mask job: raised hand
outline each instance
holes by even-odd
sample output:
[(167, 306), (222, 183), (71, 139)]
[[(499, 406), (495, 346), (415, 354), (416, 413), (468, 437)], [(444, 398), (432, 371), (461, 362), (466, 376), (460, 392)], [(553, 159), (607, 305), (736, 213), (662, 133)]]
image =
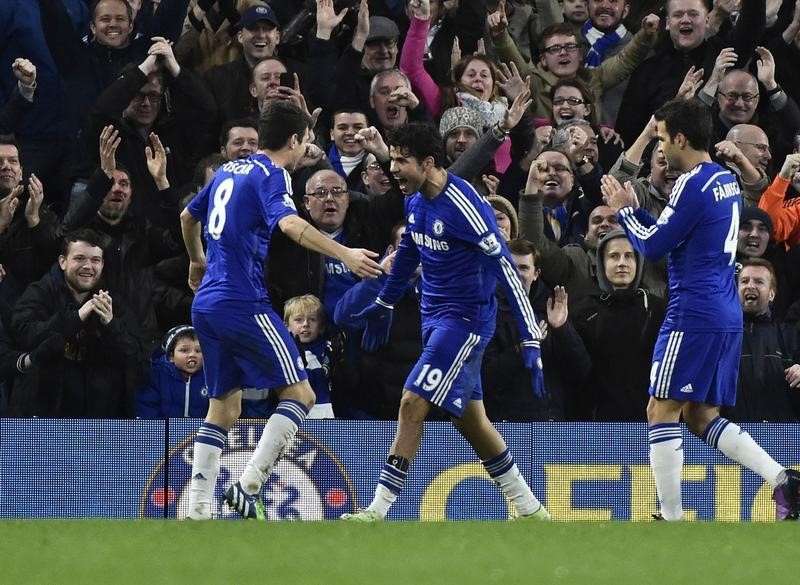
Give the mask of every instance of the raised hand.
[(113, 312), (112, 299), (109, 293), (104, 290), (100, 290), (98, 293), (94, 294), (91, 300), (93, 313), (97, 314), (102, 324), (107, 325), (113, 318)]
[(510, 130), (516, 127), (527, 109), (532, 103), (530, 89), (526, 88), (524, 91), (515, 97), (510, 108), (508, 108), (504, 114), (503, 124), (504, 130)]
[(155, 182), (160, 192), (170, 186), (167, 177), (167, 152), (158, 136), (155, 132), (151, 132), (149, 137), (152, 144), (152, 149), (149, 145), (144, 147), (144, 153), (147, 160), (147, 169)]
[(29, 87), (34, 86), (36, 82), (37, 70), (34, 64), (27, 59), (21, 58), (17, 58), (12, 64), (12, 70), (15, 76), (22, 85)]
[(458, 37), (457, 36), (454, 38), (453, 45), (451, 51), (451, 70), (455, 69), (456, 66), (461, 59), (462, 58), (462, 54)]
[(601, 178), (601, 190), (604, 202), (610, 207), (615, 210), (630, 206), (636, 208), (639, 206), (638, 199), (630, 182), (627, 180), (624, 186), (612, 175), (603, 175)]
[(512, 101), (520, 94), (530, 87), (530, 78), (523, 79), (518, 70), (515, 63), (511, 62), (510, 65), (501, 62), (498, 72), (498, 86), (507, 98)]
[(691, 66), (687, 72), (676, 94), (675, 98), (685, 99), (689, 99), (694, 97), (701, 86), (703, 82), (704, 69), (700, 68), (696, 69), (695, 66)]
[(738, 55), (732, 47), (727, 47), (722, 49), (716, 58), (714, 68), (710, 77), (707, 83), (711, 85), (713, 92), (709, 91), (712, 95), (715, 93), (717, 87), (721, 82), (727, 70), (735, 65), (738, 59)]
[(525, 189), (525, 194), (539, 195), (548, 173), (548, 165), (546, 161), (540, 160), (533, 160), (530, 166)]
[(32, 228), (38, 226), (40, 219), (40, 210), (44, 199), (43, 186), (41, 182), (35, 174), (31, 174), (29, 178), (27, 191), (29, 196), (25, 208), (25, 216), (28, 227)]
[(0, 232), (2, 232), (12, 221), (19, 202), (19, 197), (23, 190), (23, 184), (19, 184), (14, 187), (8, 195), (0, 200)]
[(500, 0), (496, 11), (488, 14), (487, 17), (487, 23), (491, 37), (497, 39), (507, 30), (509, 22), (505, 10), (505, 0)]
[(367, 0), (361, 0), (358, 9), (356, 30), (354, 32), (351, 44), (354, 49), (359, 52), (363, 51), (364, 44), (369, 34), (370, 27), (369, 22), (370, 14)]
[(113, 178), (113, 173), (116, 169), (116, 165), (115, 154), (117, 149), (121, 142), (120, 134), (111, 124), (104, 127), (100, 134), (99, 143), (100, 168), (108, 178)]
[(733, 141), (728, 140), (724, 140), (715, 144), (716, 157), (725, 162), (730, 162), (736, 164), (740, 164), (745, 157), (741, 150), (739, 148)]
[(489, 174), (482, 174), (481, 177), (482, 181), (486, 187), (489, 195), (496, 195), (500, 183), (500, 179), (497, 176)]
[(758, 46), (755, 50), (758, 57), (756, 62), (757, 70), (757, 78), (764, 86), (769, 91), (774, 89), (778, 86), (775, 80), (775, 62), (772, 53), (764, 47)]
[(388, 102), (395, 104), (400, 107), (404, 107), (410, 110), (415, 109), (420, 103), (419, 99), (409, 87), (401, 86), (391, 92), (387, 99)]
[(599, 135), (603, 140), (605, 145), (606, 144), (612, 143), (620, 146), (620, 148), (624, 148), (624, 142), (620, 134), (610, 127), (606, 126), (601, 126), (598, 131)]
[(148, 56), (155, 56), (164, 68), (169, 72), (172, 77), (177, 77), (180, 72), (180, 67), (174, 55), (171, 42), (163, 37), (158, 36), (150, 38), (153, 42), (148, 51)]
[(338, 13), (334, 12), (334, 0), (316, 0), (316, 16), (317, 38), (324, 39), (329, 39), (333, 30), (338, 26), (348, 12), (347, 7)]
[(780, 171), (779, 176), (784, 179), (791, 180), (795, 174), (800, 170), (800, 154), (788, 154)]
[(655, 37), (658, 33), (660, 22), (660, 18), (656, 15), (651, 13), (647, 15), (643, 18), (641, 27), (646, 34), (651, 37)]
[(296, 169), (311, 167), (320, 161), (324, 156), (324, 151), (319, 147), (311, 143), (306, 144), (306, 150), (304, 156), (297, 164)]
[(411, 0), (409, 3), (409, 7), (411, 11), (412, 16), (420, 20), (430, 20), (430, 0)]
[(559, 328), (565, 324), (568, 318), (568, 295), (564, 286), (556, 286), (554, 289), (554, 297), (548, 298), (547, 303), (547, 321), (553, 329)]
[(385, 161), (389, 159), (389, 149), (379, 131), (373, 126), (359, 130), (354, 136), (355, 140), (368, 152), (374, 154), (379, 161)]

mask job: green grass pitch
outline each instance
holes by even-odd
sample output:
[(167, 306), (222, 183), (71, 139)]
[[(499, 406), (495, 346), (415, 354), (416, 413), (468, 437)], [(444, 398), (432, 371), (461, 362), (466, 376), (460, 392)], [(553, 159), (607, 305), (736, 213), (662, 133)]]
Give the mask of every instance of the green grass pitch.
[(341, 522), (261, 522), (227, 521), (193, 522), (134, 520), (0, 520), (0, 582), (4, 585), (68, 584), (141, 585), (221, 584), (230, 585), (309, 585), (544, 584), (619, 585), (682, 584), (789, 583), (796, 578), (795, 560), (800, 549), (800, 527), (795, 523), (726, 523), (602, 522), (540, 524), (527, 522), (386, 522), (374, 525), (358, 525)]

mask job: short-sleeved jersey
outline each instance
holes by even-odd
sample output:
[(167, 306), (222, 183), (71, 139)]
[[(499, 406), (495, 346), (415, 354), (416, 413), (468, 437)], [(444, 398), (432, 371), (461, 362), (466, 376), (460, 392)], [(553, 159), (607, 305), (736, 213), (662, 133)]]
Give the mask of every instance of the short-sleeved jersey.
[(218, 169), (210, 183), (200, 191), (187, 208), (192, 216), (203, 223), (207, 246), (207, 269), (193, 303), (193, 311), (210, 313), (219, 302), (263, 303), (269, 301), (264, 281), (264, 267), (272, 232), (282, 217), (297, 213), (292, 197), (291, 180), (286, 170), (273, 164), (267, 156), (257, 153), (247, 158), (228, 162)]
[(735, 284), (735, 260), (737, 248), (739, 221), (742, 204), (739, 185), (731, 172), (713, 162), (704, 162), (678, 177), (668, 203), (657, 220), (641, 209), (623, 208), (619, 213), (619, 219), (634, 247), (650, 260), (656, 260), (668, 253), (668, 278), (669, 300), (663, 328), (685, 331), (706, 331), (729, 332), (742, 331), (742, 315)]
[(518, 322), (525, 327), (521, 331), (523, 339), (539, 339), (540, 332), (514, 263), (498, 229), (492, 207), (463, 179), (448, 173), (448, 180), (440, 194), (430, 200), (418, 193), (407, 198), (405, 203), (407, 225), (390, 278), (380, 296), (382, 300), (392, 302), (403, 295), (410, 274), (418, 264), (422, 263), (421, 312), (426, 326), (446, 318), (459, 318), (474, 324), (474, 331), (489, 334), (494, 331), (497, 305), (495, 295), (498, 279), (505, 288)]

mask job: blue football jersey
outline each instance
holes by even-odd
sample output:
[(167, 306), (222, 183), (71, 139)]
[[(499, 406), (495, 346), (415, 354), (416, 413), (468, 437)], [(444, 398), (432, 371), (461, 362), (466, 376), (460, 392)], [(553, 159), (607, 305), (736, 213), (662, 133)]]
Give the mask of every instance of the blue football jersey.
[(292, 196), (290, 176), (285, 169), (275, 166), (267, 156), (257, 153), (247, 158), (229, 162), (220, 167), (209, 184), (205, 186), (187, 207), (192, 216), (203, 223), (207, 246), (207, 269), (193, 303), (193, 311), (210, 312), (218, 302), (269, 302), (264, 280), (264, 267), (272, 231), (283, 217), (297, 213)]
[(685, 331), (742, 331), (742, 313), (737, 294), (734, 271), (738, 239), (739, 220), (742, 204), (739, 185), (731, 172), (714, 162), (704, 162), (678, 177), (667, 205), (657, 220), (641, 209), (623, 208), (619, 213), (619, 219), (634, 247), (649, 260), (657, 260), (668, 253), (668, 279), (669, 299), (663, 327)]
[(428, 325), (444, 318), (459, 318), (474, 324), (475, 330), (489, 334), (494, 331), (497, 306), (495, 292), (498, 280), (505, 288), (524, 340), (539, 340), (540, 331), (512, 258), (497, 227), (492, 207), (463, 179), (448, 173), (448, 180), (442, 192), (430, 200), (417, 193), (407, 198), (405, 203), (407, 227), (397, 253), (391, 274), (380, 296), (384, 302), (393, 303), (404, 294), (409, 276), (421, 261), (421, 311), (424, 324)]

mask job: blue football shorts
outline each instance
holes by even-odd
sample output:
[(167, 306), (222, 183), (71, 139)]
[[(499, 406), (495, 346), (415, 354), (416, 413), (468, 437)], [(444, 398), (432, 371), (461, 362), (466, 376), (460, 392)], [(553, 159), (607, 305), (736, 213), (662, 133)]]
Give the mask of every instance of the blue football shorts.
[(218, 398), (232, 389), (244, 386), (262, 389), (278, 390), (308, 378), (296, 346), (285, 325), (269, 305), (263, 305), (263, 311), (256, 314), (218, 310), (212, 313), (192, 312), (192, 319), (203, 353), (206, 382), (211, 398)]
[(742, 341), (742, 332), (710, 332), (663, 330), (659, 334), (655, 345), (650, 377), (649, 394), (657, 398), (667, 398), (679, 401), (689, 401), (721, 406), (731, 406), (735, 404), (738, 372)]
[(432, 325), (424, 325), (422, 330), (424, 348), (419, 359), (406, 380), (405, 387), (452, 415), (460, 418), (469, 400), (482, 400), (481, 363), (485, 349), (492, 335), (474, 333), (474, 326), (459, 318), (441, 320)]

